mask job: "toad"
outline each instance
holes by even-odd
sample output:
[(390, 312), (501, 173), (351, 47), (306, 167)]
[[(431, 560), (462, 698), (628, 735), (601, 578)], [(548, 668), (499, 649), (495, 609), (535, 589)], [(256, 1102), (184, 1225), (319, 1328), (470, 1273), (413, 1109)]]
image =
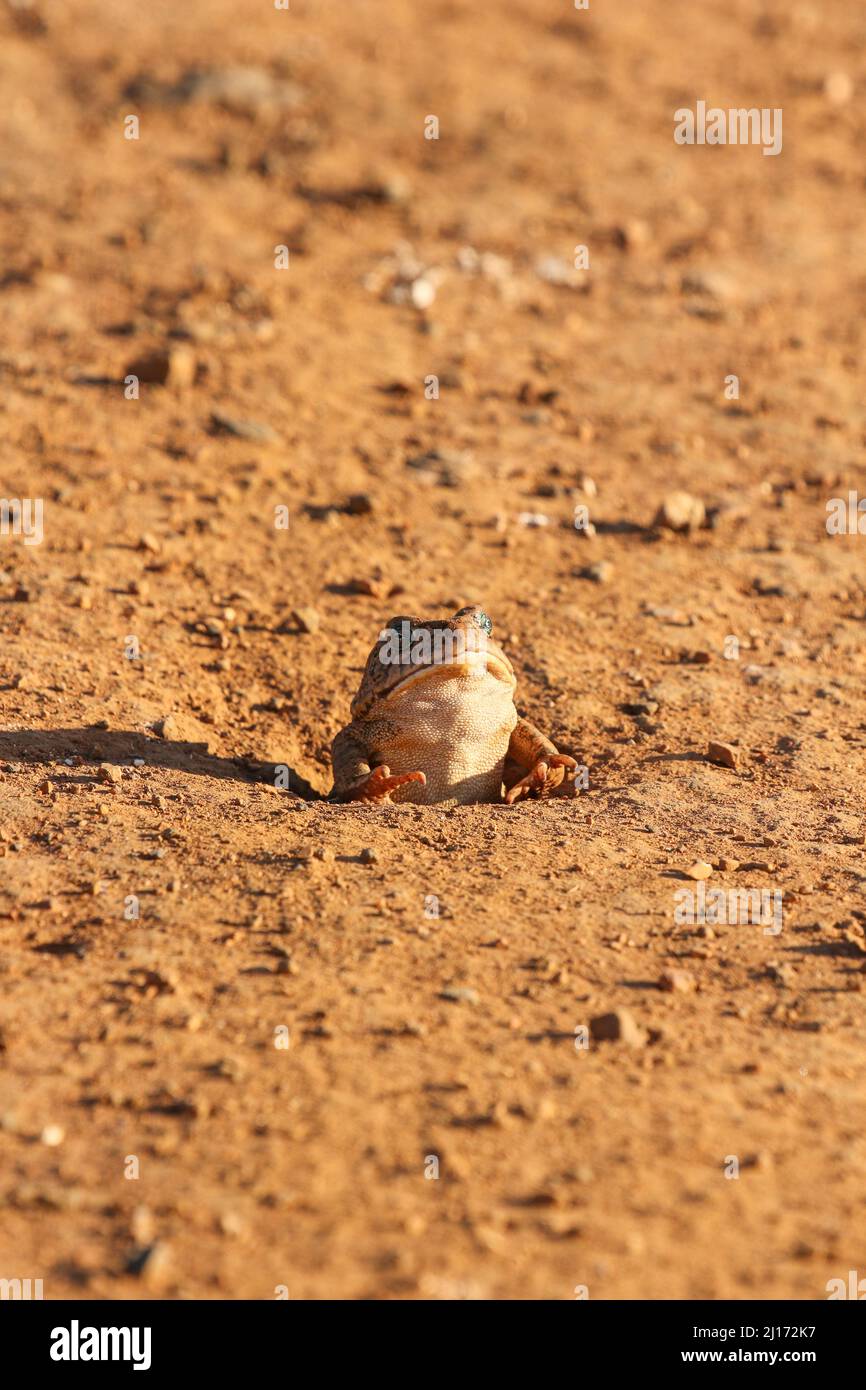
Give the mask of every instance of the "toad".
[(341, 802), (411, 802), (419, 804), (501, 802), (511, 805), (528, 796), (542, 796), (574, 779), (575, 759), (562, 753), (515, 708), (516, 677), (510, 660), (492, 636), (492, 621), (481, 608), (471, 605), (445, 620), (424, 620), (400, 615), (389, 620), (368, 657), (360, 686), (351, 706), (351, 722), (335, 736), (332, 747), (334, 785), (329, 800)]

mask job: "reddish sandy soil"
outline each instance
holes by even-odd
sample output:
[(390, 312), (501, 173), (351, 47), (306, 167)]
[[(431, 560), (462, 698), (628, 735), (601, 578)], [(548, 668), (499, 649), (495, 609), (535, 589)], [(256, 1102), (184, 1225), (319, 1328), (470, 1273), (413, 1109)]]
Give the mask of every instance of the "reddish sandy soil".
[[(44, 542), (0, 536), (0, 1277), (43, 1277), (45, 1297), (328, 1298), (590, 1298), (824, 1298), (827, 1280), (864, 1266), (866, 1107), (863, 1075), (866, 536), (827, 534), (826, 502), (865, 484), (863, 370), (866, 234), (864, 14), (846, 3), (602, 4), (384, 0), (125, 4), (39, 1), (0, 15), (1, 496), (44, 500)], [(519, 672), (518, 708), (590, 770), (579, 797), (501, 806), (331, 806), (329, 753), (376, 633), (392, 612), (438, 617), (481, 601)], [(675, 145), (673, 111), (697, 102), (784, 108), (784, 151)], [(682, 871), (698, 859), (716, 866), (707, 885), (784, 893), (783, 931), (743, 922), (701, 928), (674, 920)], [(713, 524), (679, 535), (652, 524), (671, 489), (700, 497)], [(639, 1037), (575, 1047), (575, 1031), (613, 1010), (631, 1013)], [(173, 378), (124, 395), (129, 364), (169, 351)], [(710, 738), (738, 746), (735, 769), (708, 760)], [(214, 414), (260, 427), (239, 437), (214, 424)], [(574, 505), (588, 506), (595, 537), (574, 530)], [(296, 609), (315, 609), (318, 631), (299, 631)], [(590, 269), (570, 271), (576, 245), (589, 247)], [(274, 766), (291, 768), (290, 791), (274, 788)]]

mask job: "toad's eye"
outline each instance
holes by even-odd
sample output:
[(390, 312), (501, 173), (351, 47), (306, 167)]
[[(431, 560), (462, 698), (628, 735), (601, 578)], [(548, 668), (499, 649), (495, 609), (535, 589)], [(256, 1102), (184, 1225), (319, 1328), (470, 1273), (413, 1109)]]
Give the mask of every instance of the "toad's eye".
[(492, 634), (493, 623), (489, 616), (482, 611), (478, 611), (475, 615), (475, 620), (478, 626), (489, 636)]

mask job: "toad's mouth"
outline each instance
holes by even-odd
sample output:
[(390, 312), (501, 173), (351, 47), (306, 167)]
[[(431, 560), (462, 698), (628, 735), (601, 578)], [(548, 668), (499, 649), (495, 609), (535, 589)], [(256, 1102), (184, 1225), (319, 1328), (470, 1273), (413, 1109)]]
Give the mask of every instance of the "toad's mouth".
[(510, 686), (515, 684), (514, 672), (507, 659), (490, 652), (476, 651), (467, 651), (447, 661), (425, 664), (412, 669), (398, 680), (387, 693), (385, 698), (390, 699), (422, 681), (455, 679), (459, 677), (476, 680), (488, 674)]

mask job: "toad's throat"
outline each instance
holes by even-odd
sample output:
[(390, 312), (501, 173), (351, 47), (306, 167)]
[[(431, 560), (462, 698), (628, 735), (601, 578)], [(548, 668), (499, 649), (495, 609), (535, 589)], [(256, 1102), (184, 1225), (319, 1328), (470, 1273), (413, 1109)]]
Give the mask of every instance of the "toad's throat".
[(490, 653), (469, 651), (449, 661), (419, 666), (404, 676), (388, 691), (384, 698), (390, 700), (422, 681), (446, 680), (455, 678), (476, 679), (488, 674), (510, 686), (514, 684), (513, 672), (505, 661)]

